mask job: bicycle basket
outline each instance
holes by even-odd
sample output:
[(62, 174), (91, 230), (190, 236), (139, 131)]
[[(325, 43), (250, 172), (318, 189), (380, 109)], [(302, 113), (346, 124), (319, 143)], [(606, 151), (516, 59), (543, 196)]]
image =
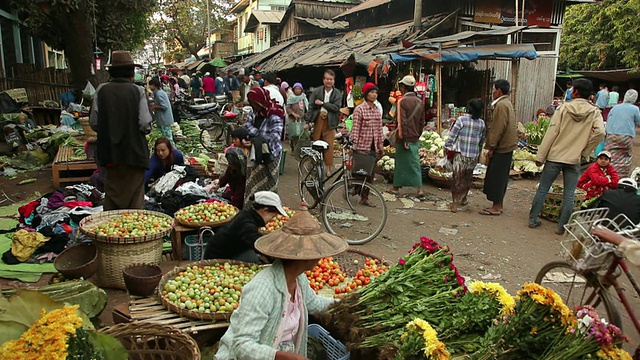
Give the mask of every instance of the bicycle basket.
[(594, 209), (575, 212), (565, 226), (566, 233), (564, 238), (561, 243), (565, 257), (570, 264), (577, 270), (599, 270), (607, 268), (611, 263), (616, 255), (616, 246), (611, 244), (602, 242), (590, 234), (594, 226), (602, 226), (616, 232), (620, 232), (629, 231), (634, 225), (626, 216), (622, 214), (612, 219), (605, 218), (608, 213), (608, 209), (603, 208), (601, 209)]
[(212, 237), (214, 234), (213, 230), (209, 227), (203, 227), (201, 230), (199, 235), (190, 235), (185, 238), (185, 243), (187, 246), (187, 255), (189, 260), (196, 261), (202, 260), (207, 243), (204, 239), (205, 233), (210, 234)]

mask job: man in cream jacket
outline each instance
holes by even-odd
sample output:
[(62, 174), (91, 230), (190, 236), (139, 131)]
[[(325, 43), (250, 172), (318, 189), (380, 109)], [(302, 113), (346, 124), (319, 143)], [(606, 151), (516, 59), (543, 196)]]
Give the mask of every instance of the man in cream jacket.
[(580, 174), (581, 159), (590, 157), (597, 145), (604, 140), (605, 130), (602, 115), (599, 109), (586, 100), (593, 90), (593, 84), (587, 79), (578, 79), (574, 81), (572, 93), (572, 100), (564, 104), (554, 113), (549, 127), (538, 150), (535, 163), (539, 166), (544, 165), (538, 188), (531, 207), (529, 218), (529, 226), (533, 228), (540, 226), (541, 222), (539, 216), (543, 208), (547, 193), (562, 170), (564, 187), (563, 192), (563, 202), (557, 227), (556, 234), (564, 234), (564, 226), (568, 221), (572, 213), (574, 204), (574, 194)]

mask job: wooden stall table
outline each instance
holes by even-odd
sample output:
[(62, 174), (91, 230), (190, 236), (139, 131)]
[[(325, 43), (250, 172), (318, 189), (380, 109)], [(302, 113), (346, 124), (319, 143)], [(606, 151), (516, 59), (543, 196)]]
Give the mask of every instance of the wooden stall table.
[(97, 169), (97, 165), (93, 159), (88, 159), (86, 155), (76, 156), (72, 147), (66, 146), (60, 146), (57, 154), (53, 162), (52, 169), (53, 181), (54, 187), (59, 188), (61, 183), (74, 182), (84, 182), (88, 181), (93, 173)]
[(200, 228), (194, 227), (187, 227), (181, 224), (174, 220), (174, 225), (171, 233), (172, 255), (174, 260), (181, 260), (183, 255), (182, 250), (182, 246), (183, 236), (186, 237), (187, 235), (198, 234)]

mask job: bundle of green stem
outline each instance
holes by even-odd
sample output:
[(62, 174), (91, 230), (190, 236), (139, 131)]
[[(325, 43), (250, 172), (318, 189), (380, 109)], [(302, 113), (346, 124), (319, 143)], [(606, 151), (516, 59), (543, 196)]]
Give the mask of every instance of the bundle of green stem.
[(447, 248), (442, 248), (433, 241), (423, 238), (422, 242), (416, 245), (410, 254), (401, 259), (399, 264), (392, 266), (389, 270), (356, 293), (348, 296), (331, 310), (333, 321), (332, 330), (352, 348), (371, 349), (379, 350), (390, 342), (390, 339), (399, 339), (406, 324), (416, 318), (421, 318), (436, 326), (455, 304), (457, 298), (465, 291), (464, 282), (453, 265), (452, 256)]

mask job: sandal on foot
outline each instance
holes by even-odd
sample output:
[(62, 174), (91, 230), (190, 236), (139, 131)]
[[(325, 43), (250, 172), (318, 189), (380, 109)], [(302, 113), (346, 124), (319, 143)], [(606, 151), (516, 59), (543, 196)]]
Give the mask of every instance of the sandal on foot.
[(494, 216), (498, 216), (502, 214), (502, 212), (493, 212), (488, 208), (480, 211), (479, 214), (483, 215)]
[(394, 195), (399, 195), (400, 193), (400, 191), (399, 190), (395, 190), (392, 188), (387, 189), (388, 192)]
[(359, 204), (370, 207), (374, 208), (377, 206), (373, 204), (368, 200), (361, 200), (359, 203)]

